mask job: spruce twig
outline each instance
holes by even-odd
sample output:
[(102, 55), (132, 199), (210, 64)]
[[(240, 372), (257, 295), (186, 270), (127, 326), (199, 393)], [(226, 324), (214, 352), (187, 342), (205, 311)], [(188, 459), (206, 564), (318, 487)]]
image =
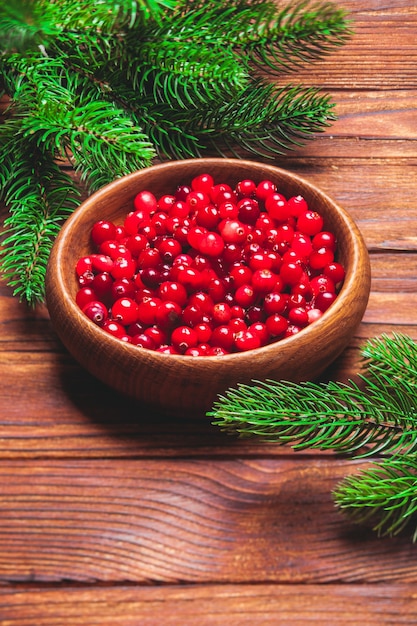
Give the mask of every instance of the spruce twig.
[[(372, 521), (379, 535), (393, 535), (404, 529), (417, 510), (417, 343), (407, 335), (393, 334), (370, 339), (362, 349), (363, 363), (359, 384), (353, 382), (343, 383), (331, 381), (326, 383), (273, 381), (255, 381), (248, 385), (239, 385), (218, 398), (209, 414), (215, 424), (225, 432), (243, 437), (255, 436), (267, 441), (290, 445), (296, 450), (306, 449), (331, 450), (358, 458), (384, 456), (382, 461), (373, 463), (370, 469), (349, 476), (335, 489), (334, 496), (337, 506), (348, 513), (356, 522)], [(412, 538), (417, 540), (417, 529)]]

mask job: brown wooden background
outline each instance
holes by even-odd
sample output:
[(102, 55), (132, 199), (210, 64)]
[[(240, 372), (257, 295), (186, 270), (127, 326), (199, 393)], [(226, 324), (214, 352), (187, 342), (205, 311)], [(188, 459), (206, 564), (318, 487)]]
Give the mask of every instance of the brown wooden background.
[[(46, 310), (29, 311), (2, 285), (0, 301), (0, 626), (222, 626), (332, 624), (390, 625), (417, 624), (417, 548), (406, 535), (392, 539), (378, 539), (371, 531), (352, 525), (334, 509), (330, 492), (342, 477), (358, 468), (358, 462), (317, 454), (299, 454), (257, 441), (241, 442), (225, 436), (204, 420), (173, 420), (144, 413), (91, 378), (68, 355), (51, 330)], [(343, 3), (354, 19), (355, 37), (344, 47), (296, 78), (330, 91), (340, 118), (323, 136), (276, 163), (312, 180), (352, 213), (363, 233), (372, 256), (372, 292), (364, 320), (347, 350), (328, 373), (336, 379), (345, 379), (357, 371), (360, 347), (366, 338), (384, 332), (402, 331), (417, 339), (417, 12), (413, 0), (347, 0)]]

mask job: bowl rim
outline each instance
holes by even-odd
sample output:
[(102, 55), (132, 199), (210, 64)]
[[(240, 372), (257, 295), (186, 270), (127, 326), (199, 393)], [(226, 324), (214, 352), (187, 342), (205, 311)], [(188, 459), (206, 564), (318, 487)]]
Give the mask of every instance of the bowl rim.
[[(180, 354), (168, 354), (146, 349), (147, 359), (162, 363), (168, 359), (172, 363), (190, 363), (193, 367), (220, 360), (225, 364), (250, 356), (273, 354), (281, 348), (285, 348), (298, 341), (301, 335), (306, 341), (322, 334), (322, 329), (326, 327), (331, 319), (338, 315), (352, 298), (351, 290), (357, 278), (354, 270), (365, 263), (370, 284), (370, 266), (368, 252), (362, 235), (351, 215), (326, 193), (306, 179), (286, 169), (271, 164), (236, 158), (213, 157), (211, 158), (197, 158), (168, 161), (154, 164), (123, 176), (100, 188), (85, 199), (65, 221), (54, 243), (54, 255), (55, 277), (58, 282), (60, 292), (66, 296), (66, 304), (71, 307), (71, 311), (80, 322), (88, 325), (92, 333), (106, 338), (106, 341), (128, 354), (140, 356), (143, 352), (134, 345), (124, 342), (108, 333), (86, 317), (77, 305), (73, 296), (68, 292), (64, 270), (65, 264), (62, 259), (67, 237), (77, 225), (77, 221), (88, 211), (92, 209), (100, 198), (125, 186), (128, 181), (133, 181), (150, 170), (163, 172), (172, 168), (182, 167), (199, 162), (204, 163), (209, 168), (210, 164), (253, 167), (262, 166), (266, 172), (278, 174), (318, 196), (332, 207), (346, 226), (352, 240), (356, 245), (351, 246), (353, 255), (350, 261), (349, 269), (336, 299), (320, 318), (304, 328), (297, 334), (274, 341), (266, 345), (246, 351), (227, 354), (198, 357)], [(369, 296), (369, 285), (365, 285), (367, 291)]]

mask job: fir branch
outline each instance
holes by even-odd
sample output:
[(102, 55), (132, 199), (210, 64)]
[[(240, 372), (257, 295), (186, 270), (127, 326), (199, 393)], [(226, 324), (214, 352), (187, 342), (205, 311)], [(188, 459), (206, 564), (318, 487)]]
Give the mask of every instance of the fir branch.
[(394, 333), (391, 337), (385, 334), (368, 340), (362, 351), (362, 355), (365, 361), (364, 366), (368, 371), (370, 376), (382, 376), (391, 381), (391, 387), (397, 388), (397, 385), (405, 381), (417, 391), (417, 354), (416, 343), (409, 335)]
[[(348, 476), (338, 484), (333, 494), (335, 502), (339, 509), (346, 512), (352, 521), (363, 524), (371, 524), (379, 536), (393, 536), (404, 530), (414, 517), (417, 511), (417, 457), (413, 455), (392, 459), (388, 459), (356, 474)], [(417, 541), (417, 524), (413, 533), (413, 541)]]
[[(278, 154), (283, 154), (293, 147), (301, 145), (314, 133), (322, 132), (334, 117), (331, 112), (332, 106), (327, 96), (320, 94), (318, 90), (297, 85), (280, 88), (270, 84), (268, 85), (259, 80), (249, 86), (234, 99), (207, 113), (206, 117), (202, 119), (201, 125), (204, 129), (203, 135), (212, 149), (219, 149), (223, 140), (231, 151), (234, 144), (243, 147), (247, 152), (266, 158), (273, 158)], [(217, 128), (215, 136), (211, 130)]]
[(77, 107), (64, 108), (58, 103), (45, 102), (37, 116), (27, 119), (23, 129), (26, 133), (36, 134), (40, 144), (44, 143), (49, 146), (61, 146), (73, 163), (76, 170), (81, 172), (81, 179), (85, 181), (90, 190), (94, 190), (128, 173), (150, 165), (155, 153), (147, 136), (138, 128), (134, 126), (130, 118), (112, 104), (104, 101), (93, 101), (85, 100), (79, 102)]
[(64, 221), (76, 206), (79, 192), (72, 181), (44, 149), (40, 149), (35, 143), (24, 140), (16, 141), (16, 123), (2, 124), (0, 138), (0, 158), (2, 165), (0, 172), (0, 187), (3, 199), (9, 208), (9, 215), (5, 221), (5, 238), (2, 243), (1, 260), (1, 271), (9, 286), (14, 288), (13, 294), (33, 306), (44, 301), (44, 282), (47, 262), (52, 244)]
[(102, 92), (99, 85), (90, 83), (84, 76), (75, 75), (68, 72), (61, 59), (52, 59), (41, 57), (35, 59), (31, 56), (29, 60), (21, 61), (14, 65), (24, 80), (16, 80), (14, 96), (19, 103), (22, 119), (20, 132), (26, 137), (32, 137), (41, 149), (43, 144), (52, 154), (68, 156), (89, 188), (93, 190), (129, 172), (149, 165), (156, 154), (148, 138), (139, 127), (135, 126), (130, 116), (122, 109), (102, 98)]
[[(224, 44), (231, 45), (238, 52), (240, 59), (253, 64), (263, 70), (267, 67), (271, 72), (278, 73), (295, 69), (301, 65), (320, 59), (337, 47), (344, 44), (352, 34), (346, 12), (330, 2), (317, 2), (305, 0), (280, 8), (275, 2), (262, 0), (230, 0), (225, 8), (214, 2), (210, 7), (206, 3), (193, 0), (185, 0), (179, 4), (171, 19), (171, 23), (165, 26), (164, 37), (169, 38), (173, 33), (178, 38), (178, 31), (183, 42), (190, 38), (206, 46), (218, 42), (224, 37)], [(176, 19), (181, 20), (181, 30), (176, 25)]]
[(248, 56), (250, 61), (256, 66), (263, 69), (268, 68), (270, 72), (280, 74), (284, 71), (292, 71), (308, 63), (316, 61), (328, 54), (337, 47), (343, 45), (352, 34), (349, 28), (346, 12), (330, 3), (323, 3), (304, 1), (286, 7), (279, 13), (274, 15), (273, 4), (269, 5), (269, 15), (265, 15), (262, 23), (258, 25), (256, 36), (249, 32), (249, 37), (241, 43), (242, 48)]
[[(347, 453), (357, 458), (384, 453), (388, 457), (363, 471), (348, 477), (338, 485), (334, 492), (336, 505), (358, 523), (371, 522), (379, 535), (394, 535), (404, 529), (417, 513), (417, 402), (416, 387), (417, 343), (407, 335), (395, 334), (391, 337), (384, 335), (369, 340), (362, 349), (363, 365), (359, 378), (362, 386), (351, 382), (344, 384), (337, 382), (320, 383), (308, 382), (296, 383), (267, 381), (238, 386), (219, 397), (209, 415), (223, 431), (243, 437), (256, 436), (266, 441), (288, 444), (298, 451), (307, 448)], [(417, 527), (412, 538), (417, 541)]]
[(383, 452), (398, 453), (406, 450), (410, 452), (417, 449), (417, 402), (410, 393), (403, 403), (402, 396), (394, 397), (377, 387), (370, 387), (366, 392), (354, 383), (346, 384), (331, 381), (327, 383), (301, 382), (301, 383), (265, 381), (246, 385), (238, 385), (236, 389), (231, 389), (218, 399), (210, 415), (215, 423), (224, 431), (242, 436), (259, 436), (264, 440), (290, 445), (297, 450), (309, 448), (355, 454), (362, 456)]
[(64, 33), (86, 34), (92, 31), (97, 37), (102, 33), (122, 33), (127, 29), (142, 26), (151, 19), (158, 21), (165, 10), (172, 10), (175, 6), (175, 0), (119, 0), (110, 3), (106, 0), (96, 0), (92, 3), (88, 0), (62, 0), (52, 3), (48, 0), (10, 0), (0, 5), (0, 38), (3, 51), (34, 49), (40, 45), (46, 46)]
[(32, 0), (11, 0), (0, 5), (0, 38), (2, 53), (7, 52), (16, 51), (23, 52), (28, 49), (33, 49), (38, 47), (43, 44), (45, 40), (59, 32), (54, 23), (45, 17), (43, 12), (41, 3), (37, 3)]
[[(222, 155), (229, 154), (239, 156), (238, 148), (246, 153), (269, 159), (275, 158), (277, 154), (287, 153), (292, 147), (301, 145), (307, 141), (311, 134), (323, 131), (334, 118), (331, 111), (332, 105), (328, 98), (315, 89), (308, 89), (301, 86), (291, 86), (279, 89), (274, 86), (258, 81), (249, 86), (237, 96), (210, 108), (191, 109), (172, 113), (170, 117), (189, 139), (189, 145), (192, 150), (193, 137), (195, 140), (194, 154), (201, 157), (206, 150)], [(175, 154), (177, 137), (173, 136), (165, 145), (166, 154), (171, 155)], [(146, 133), (150, 132), (146, 126)]]
[(127, 77), (131, 82), (139, 98), (151, 95), (155, 103), (168, 103), (172, 108), (208, 107), (212, 102), (216, 103), (236, 94), (247, 86), (249, 78), (248, 72), (238, 60), (230, 47), (218, 45), (202, 47), (200, 42), (190, 42), (187, 46), (187, 58), (181, 54), (181, 48), (185, 45), (180, 41), (168, 41), (162, 40), (157, 47), (154, 42), (146, 42), (136, 47), (129, 62), (130, 68)]

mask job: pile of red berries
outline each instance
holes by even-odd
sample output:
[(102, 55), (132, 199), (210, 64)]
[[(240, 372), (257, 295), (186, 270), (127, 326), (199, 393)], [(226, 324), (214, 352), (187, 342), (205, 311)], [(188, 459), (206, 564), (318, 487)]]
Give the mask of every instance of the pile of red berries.
[(149, 191), (142, 191), (134, 198), (134, 205), (120, 226), (102, 219), (94, 224), (91, 235), (94, 252), (77, 260), (76, 271), (79, 287), (75, 300), (86, 315), (108, 333), (134, 345), (165, 353), (198, 356), (212, 356), (253, 349), (295, 334), (319, 318), (335, 300), (345, 275), (344, 267), (335, 260), (336, 242), (334, 234), (324, 229), (323, 217), (316, 211), (310, 209), (302, 196), (284, 197), (271, 180), (241, 180), (234, 188), (214, 181), (210, 174), (202, 174), (192, 179), (190, 185), (181, 185), (172, 193), (157, 198)]

